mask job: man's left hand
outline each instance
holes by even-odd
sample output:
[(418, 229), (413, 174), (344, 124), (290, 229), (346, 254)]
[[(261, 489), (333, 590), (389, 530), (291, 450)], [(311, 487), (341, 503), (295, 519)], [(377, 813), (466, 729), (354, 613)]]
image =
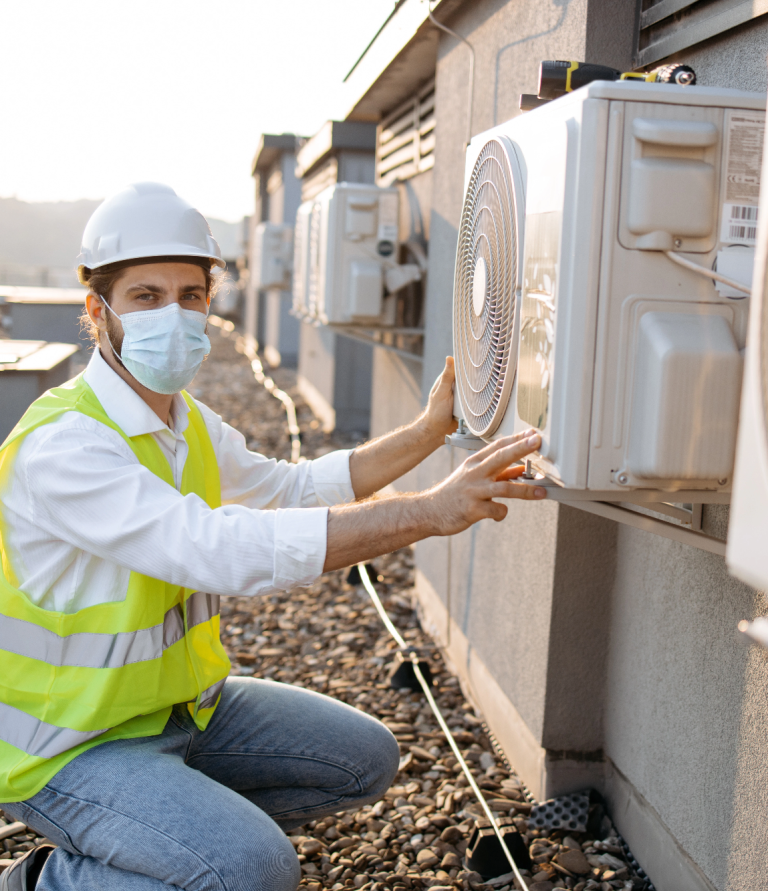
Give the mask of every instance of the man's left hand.
[(458, 425), (453, 415), (455, 375), (453, 357), (446, 357), (445, 367), (435, 382), (430, 392), (427, 406), (422, 416), (421, 421), (428, 432), (437, 439), (442, 440), (444, 436), (455, 432)]

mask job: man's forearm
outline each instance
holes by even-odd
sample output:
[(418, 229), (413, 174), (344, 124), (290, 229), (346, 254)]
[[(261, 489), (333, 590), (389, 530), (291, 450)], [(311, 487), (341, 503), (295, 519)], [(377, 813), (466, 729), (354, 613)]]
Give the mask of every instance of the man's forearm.
[(430, 492), (390, 496), (385, 496), (358, 503), (336, 507), (329, 510), (326, 555), (323, 571), (329, 571), (374, 558), (439, 533), (435, 520), (435, 511), (430, 502)]
[(502, 520), (507, 515), (507, 507), (493, 499), (518, 498), (532, 500), (547, 497), (545, 488), (512, 481), (520, 474), (519, 462), (541, 445), (540, 435), (528, 433), (503, 438), (472, 454), (446, 479), (424, 492), (371, 499), (363, 502), (334, 507), (329, 510), (324, 572), (373, 558), (433, 535), (451, 535), (460, 532), (482, 519)]
[(353, 489), (357, 498), (365, 498), (382, 489), (411, 470), (444, 443), (444, 434), (437, 434), (430, 429), (423, 415), (410, 424), (356, 448), (352, 454), (350, 461), (350, 471)]

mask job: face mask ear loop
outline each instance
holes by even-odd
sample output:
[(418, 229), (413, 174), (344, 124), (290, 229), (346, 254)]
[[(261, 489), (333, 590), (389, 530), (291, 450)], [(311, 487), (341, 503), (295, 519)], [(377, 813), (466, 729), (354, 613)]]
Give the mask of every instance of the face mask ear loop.
[[(120, 356), (119, 356), (115, 350), (107, 329), (106, 333), (107, 339), (113, 354), (121, 367), (125, 367)], [(119, 319), (121, 317), (113, 311), (104, 297), (100, 294), (96, 295), (99, 297), (103, 304), (109, 311)]]

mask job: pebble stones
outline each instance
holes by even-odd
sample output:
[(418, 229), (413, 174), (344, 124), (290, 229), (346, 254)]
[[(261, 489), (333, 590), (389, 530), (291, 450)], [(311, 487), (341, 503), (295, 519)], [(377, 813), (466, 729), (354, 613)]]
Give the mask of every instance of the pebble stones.
[[(258, 598), (222, 598), (222, 637), (236, 675), (255, 675), (324, 692), (381, 719), (400, 742), (402, 768), (383, 800), (354, 812), (339, 813), (308, 824), (290, 835), (301, 865), (301, 887), (309, 891), (514, 891), (514, 882), (484, 884), (480, 875), (465, 868), (464, 857), (469, 835), (481, 811), (422, 694), (390, 689), (386, 674), (396, 649), (362, 588), (348, 585), (343, 572), (329, 573), (309, 588)], [(529, 847), (534, 867), (523, 874), (532, 891), (568, 888), (577, 891), (608, 891), (646, 887), (625, 861), (620, 842), (612, 829), (601, 839), (562, 830), (528, 830), (530, 806), (519, 780), (496, 754), (471, 706), (418, 622), (411, 598), (413, 568), (411, 551), (404, 550), (375, 561), (377, 588), (387, 611), (409, 645), (419, 647), (432, 668), (435, 697), (479, 785), (484, 788), (496, 813), (511, 819)], [(189, 390), (244, 434), (251, 447), (279, 458), (287, 458), (290, 450), (283, 407), (254, 381), (248, 361), (234, 350), (234, 338), (225, 338), (211, 327), (212, 352)], [(295, 390), (295, 373), (279, 368), (273, 375), (276, 383), (296, 400), (304, 456), (312, 458), (338, 447), (354, 446), (354, 441), (325, 434)], [(26, 831), (0, 840), (0, 868), (43, 839)], [(565, 855), (578, 851), (588, 863), (589, 873), (577, 873), (576, 860)], [(606, 855), (619, 861), (628, 870), (625, 878)], [(0, 833), (9, 822), (0, 816)]]

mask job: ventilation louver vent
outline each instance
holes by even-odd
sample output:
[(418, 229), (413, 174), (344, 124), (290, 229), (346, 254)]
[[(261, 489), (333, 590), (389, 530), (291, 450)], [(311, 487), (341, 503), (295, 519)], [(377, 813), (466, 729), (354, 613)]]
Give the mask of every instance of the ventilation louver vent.
[(516, 370), (516, 304), (518, 284), (519, 230), (517, 203), (521, 198), (516, 160), (512, 146), (504, 137), (496, 137), (486, 143), (479, 154), (466, 189), (458, 242), (454, 292), (454, 352), (458, 391), (467, 427), (477, 436), (488, 436), (494, 432), (504, 416)]
[(639, 18), (636, 36), (634, 67), (643, 67), (661, 60), (738, 26), (765, 13), (765, 5), (751, 0), (640, 0)]

